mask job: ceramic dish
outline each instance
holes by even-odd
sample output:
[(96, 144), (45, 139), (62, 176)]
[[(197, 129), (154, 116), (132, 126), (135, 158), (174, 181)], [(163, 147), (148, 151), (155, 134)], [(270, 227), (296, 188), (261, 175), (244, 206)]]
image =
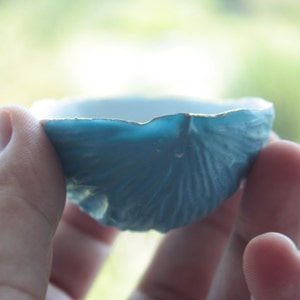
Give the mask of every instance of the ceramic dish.
[(246, 177), (257, 155), (268, 140), (274, 116), (273, 104), (261, 99), (251, 98), (213, 103), (182, 99), (121, 98), (108, 100), (44, 101), (36, 103), (31, 110), (40, 118), (46, 132), (61, 160), (64, 169), (67, 185), (67, 196), (83, 210), (104, 225), (117, 227), (122, 230), (144, 231), (153, 229), (163, 232), (185, 225), (202, 218), (214, 210), (237, 190), (242, 179)]

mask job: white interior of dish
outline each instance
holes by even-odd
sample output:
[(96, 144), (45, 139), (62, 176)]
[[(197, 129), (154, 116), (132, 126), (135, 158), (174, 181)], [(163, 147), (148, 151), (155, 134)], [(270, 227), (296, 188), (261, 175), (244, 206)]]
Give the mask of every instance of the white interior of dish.
[(227, 112), (235, 110), (262, 110), (272, 107), (271, 103), (258, 98), (244, 98), (233, 101), (201, 101), (181, 99), (153, 99), (145, 98), (131, 97), (129, 98), (119, 98), (103, 100), (96, 99), (78, 100), (72, 100), (70, 99), (61, 101), (49, 100), (44, 100), (34, 103), (30, 110), (40, 119), (65, 118), (90, 118), (119, 119), (138, 122), (145, 122), (159, 116), (183, 113), (213, 115)]

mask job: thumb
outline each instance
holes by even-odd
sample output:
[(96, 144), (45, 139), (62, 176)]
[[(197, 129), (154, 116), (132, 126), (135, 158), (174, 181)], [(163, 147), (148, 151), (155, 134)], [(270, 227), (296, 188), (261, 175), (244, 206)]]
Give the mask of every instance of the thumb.
[(52, 239), (64, 206), (65, 192), (63, 173), (58, 159), (40, 124), (24, 109), (17, 107), (5, 107), (0, 110), (0, 247), (0, 299), (44, 299), (47, 288), (51, 266), (52, 244)]

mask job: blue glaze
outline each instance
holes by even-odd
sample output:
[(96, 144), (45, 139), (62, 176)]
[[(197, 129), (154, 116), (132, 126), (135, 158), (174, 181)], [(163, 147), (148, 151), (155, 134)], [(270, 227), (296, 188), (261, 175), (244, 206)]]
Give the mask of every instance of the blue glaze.
[[(242, 179), (246, 177), (257, 155), (268, 139), (274, 116), (273, 106), (266, 102), (259, 102), (255, 105), (247, 105), (251, 99), (241, 102), (246, 108), (239, 107), (235, 102), (224, 107), (233, 109), (220, 114), (220, 105), (215, 106), (218, 114), (208, 115), (181, 113), (159, 117), (145, 123), (140, 123), (114, 119), (50, 119), (42, 121), (45, 130), (61, 159), (67, 182), (68, 197), (82, 209), (103, 224), (109, 226), (115, 226), (122, 230), (143, 231), (153, 229), (163, 232), (185, 225), (202, 218), (214, 210), (237, 190)], [(200, 102), (195, 105), (205, 110), (206, 105)], [(140, 104), (137, 99), (131, 102), (135, 108), (135, 103)], [(148, 105), (150, 100), (143, 100)], [(79, 105), (84, 106), (83, 100)], [(73, 107), (79, 104), (73, 103)]]

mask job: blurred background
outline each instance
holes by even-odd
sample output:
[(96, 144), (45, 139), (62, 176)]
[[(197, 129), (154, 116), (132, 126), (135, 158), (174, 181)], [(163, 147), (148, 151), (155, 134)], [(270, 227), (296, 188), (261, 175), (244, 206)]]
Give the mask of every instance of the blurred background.
[[(275, 129), (281, 137), (300, 142), (300, 2), (293, 0), (163, 0), (88, 0), (82, 1), (60, 0), (23, 1), (19, 0), (0, 0), (0, 104), (16, 103), (29, 107), (33, 101), (44, 98), (62, 98), (67, 96), (84, 97), (107, 97), (132, 94), (152, 96), (165, 95), (176, 95), (206, 99), (251, 96), (262, 97), (274, 102), (276, 110)], [(125, 299), (134, 287), (148, 262), (161, 236), (155, 232), (143, 233), (131, 233), (125, 232), (119, 238), (101, 276), (97, 280), (87, 299)]]

